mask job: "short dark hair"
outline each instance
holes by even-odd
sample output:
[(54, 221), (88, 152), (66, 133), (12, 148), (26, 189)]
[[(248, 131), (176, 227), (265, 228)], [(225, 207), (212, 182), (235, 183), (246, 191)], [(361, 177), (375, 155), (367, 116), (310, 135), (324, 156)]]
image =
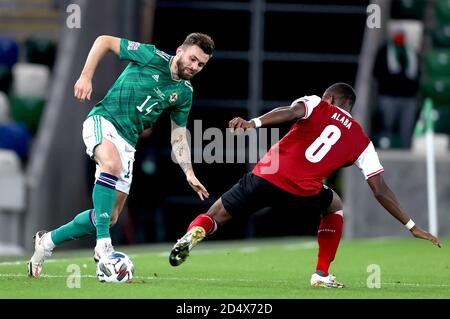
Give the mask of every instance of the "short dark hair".
[(348, 108), (353, 108), (356, 100), (356, 95), (354, 89), (349, 84), (345, 83), (336, 83), (327, 88), (324, 94), (324, 98), (330, 97), (334, 97), (336, 105), (341, 107)]
[(210, 56), (212, 56), (215, 46), (214, 42), (210, 36), (206, 34), (202, 33), (192, 33), (187, 36), (182, 45), (185, 46), (189, 46), (196, 45), (201, 48), (204, 52)]

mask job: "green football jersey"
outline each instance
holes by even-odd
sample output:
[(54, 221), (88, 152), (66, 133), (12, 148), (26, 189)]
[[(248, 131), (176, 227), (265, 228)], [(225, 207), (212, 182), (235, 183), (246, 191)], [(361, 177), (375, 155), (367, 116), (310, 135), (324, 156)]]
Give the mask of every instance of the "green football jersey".
[(137, 43), (126, 39), (121, 39), (120, 46), (120, 59), (131, 61), (102, 100), (95, 105), (88, 116), (97, 115), (102, 116), (113, 124), (119, 133), (130, 145), (135, 146), (142, 131), (153, 126), (160, 115), (165, 109), (171, 108), (171, 118), (178, 126), (186, 126), (188, 115), (192, 105), (192, 99), (193, 89), (190, 82), (185, 80), (173, 80), (170, 66), (173, 56), (157, 49), (154, 45)]

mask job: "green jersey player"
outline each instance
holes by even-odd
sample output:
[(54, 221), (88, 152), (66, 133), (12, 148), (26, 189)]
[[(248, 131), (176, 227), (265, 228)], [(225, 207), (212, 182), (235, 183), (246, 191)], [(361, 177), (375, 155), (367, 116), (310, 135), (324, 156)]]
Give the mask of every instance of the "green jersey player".
[(84, 67), (74, 89), (74, 96), (81, 101), (89, 100), (92, 92), (92, 79), (97, 65), (107, 52), (111, 51), (122, 59), (130, 62), (103, 99), (93, 107), (83, 125), (83, 137), (87, 154), (97, 163), (96, 180), (92, 195), (94, 207), (79, 214), (70, 222), (52, 231), (39, 231), (35, 236), (35, 251), (28, 264), (28, 272), (30, 276), (39, 277), (45, 258), (49, 257), (54, 247), (66, 241), (86, 236), (96, 232), (97, 242), (93, 257), (97, 261), (113, 252), (109, 230), (109, 227), (115, 224), (122, 210), (130, 189), (135, 148), (139, 136), (146, 128), (151, 128), (165, 109), (169, 109), (172, 126), (171, 141), (174, 156), (186, 175), (187, 181), (202, 200), (210, 195), (195, 176), (190, 159), (190, 151), (186, 136), (186, 125), (192, 102), (193, 89), (189, 80), (202, 70), (211, 57), (214, 49), (214, 42), (207, 34), (193, 33), (188, 35), (182, 45), (177, 48), (175, 57), (157, 49), (154, 45), (140, 43), (110, 36), (101, 36), (96, 39), (89, 53)]

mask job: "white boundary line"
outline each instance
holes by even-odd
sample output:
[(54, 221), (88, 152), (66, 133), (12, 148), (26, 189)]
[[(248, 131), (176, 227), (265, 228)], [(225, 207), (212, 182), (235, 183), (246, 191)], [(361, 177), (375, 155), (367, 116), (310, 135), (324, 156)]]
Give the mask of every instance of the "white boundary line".
[[(254, 282), (257, 283), (261, 283), (261, 280), (251, 279), (232, 279), (228, 280), (223, 278), (197, 278), (191, 277), (187, 278), (181, 277), (156, 277), (134, 276), (133, 278), (137, 280), (149, 280), (172, 281), (191, 281), (228, 282), (237, 282), (250, 283)], [(450, 284), (430, 284), (408, 283), (382, 282), (381, 286), (385, 285), (400, 286), (425, 287), (450, 287)], [(0, 277), (28, 277), (28, 275), (24, 273), (23, 274), (11, 273), (0, 273)], [(40, 277), (43, 278), (48, 278), (52, 279), (57, 278), (67, 278), (67, 275), (49, 275), (45, 274)], [(283, 284), (290, 283), (292, 281), (285, 280), (266, 280), (263, 282), (278, 283)], [(357, 282), (358, 286), (349, 286), (349, 288), (366, 288), (368, 289), (365, 282)], [(79, 278), (98, 278), (94, 275), (80, 275)]]
[[(242, 253), (252, 253), (271, 246), (257, 246), (249, 245), (251, 246), (232, 247), (218, 247), (214, 249), (210, 248), (206, 248), (196, 249), (195, 254), (201, 255), (204, 254), (210, 254), (214, 253), (218, 251), (232, 251)], [(286, 244), (279, 247), (286, 250), (300, 250), (317, 248), (317, 241), (308, 241), (299, 243)], [(28, 262), (26, 259), (22, 261), (10, 261), (0, 262), (0, 266), (5, 266), (26, 264)], [(45, 263), (64, 262), (69, 261), (75, 259), (81, 259), (84, 257), (74, 257), (73, 259), (67, 258), (60, 259), (56, 258), (46, 260)], [(158, 256), (168, 257), (171, 251), (165, 251), (163, 252), (152, 252)], [(129, 254), (129, 256), (133, 258), (137, 256), (138, 257), (144, 253), (138, 253), (136, 254)]]

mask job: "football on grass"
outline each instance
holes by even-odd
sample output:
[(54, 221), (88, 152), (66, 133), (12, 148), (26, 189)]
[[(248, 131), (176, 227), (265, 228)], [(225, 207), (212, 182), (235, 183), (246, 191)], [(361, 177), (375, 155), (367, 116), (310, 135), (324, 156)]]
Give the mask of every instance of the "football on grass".
[(97, 264), (97, 271), (96, 269), (97, 277), (100, 282), (105, 282), (124, 283), (129, 282), (132, 280), (134, 273), (134, 266), (129, 256), (122, 252), (116, 252), (111, 253), (107, 258), (101, 258)]

